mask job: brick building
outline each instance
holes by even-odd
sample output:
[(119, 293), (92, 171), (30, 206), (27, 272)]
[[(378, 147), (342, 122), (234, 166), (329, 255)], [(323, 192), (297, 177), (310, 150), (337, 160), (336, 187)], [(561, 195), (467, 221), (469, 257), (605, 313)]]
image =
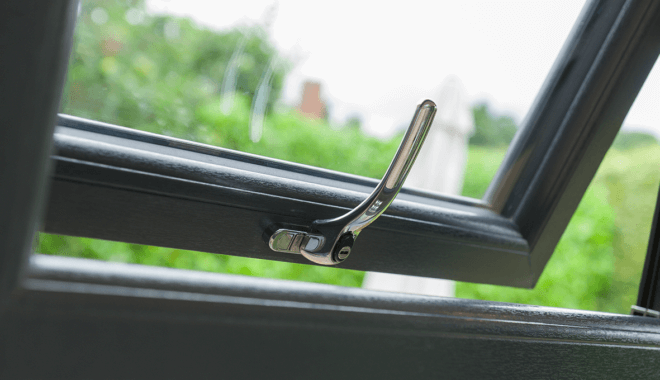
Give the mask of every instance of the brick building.
[(321, 83), (308, 81), (304, 83), (302, 97), (298, 110), (302, 114), (313, 119), (327, 119), (327, 111), (325, 102), (321, 100), (320, 91)]

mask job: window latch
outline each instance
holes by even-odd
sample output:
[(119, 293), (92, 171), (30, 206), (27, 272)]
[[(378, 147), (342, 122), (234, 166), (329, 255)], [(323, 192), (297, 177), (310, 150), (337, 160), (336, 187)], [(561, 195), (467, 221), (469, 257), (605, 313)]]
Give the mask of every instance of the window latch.
[(269, 246), (273, 251), (300, 254), (315, 263), (325, 265), (335, 265), (345, 260), (351, 252), (353, 244), (359, 233), (381, 215), (392, 202), (399, 192), (419, 152), (431, 125), (436, 112), (436, 104), (430, 100), (424, 100), (417, 108), (410, 125), (385, 175), (369, 197), (348, 213), (333, 219), (315, 220), (306, 231), (295, 229), (280, 228), (270, 235), (268, 242)]

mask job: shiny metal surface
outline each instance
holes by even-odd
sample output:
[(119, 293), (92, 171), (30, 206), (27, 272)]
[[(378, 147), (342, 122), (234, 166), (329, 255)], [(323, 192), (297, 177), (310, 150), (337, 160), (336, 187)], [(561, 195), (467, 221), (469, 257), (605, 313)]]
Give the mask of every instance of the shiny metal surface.
[(276, 252), (299, 253), (313, 262), (324, 265), (335, 265), (345, 260), (350, 253), (355, 239), (361, 230), (370, 224), (384, 212), (398, 194), (419, 152), (431, 125), (436, 112), (436, 104), (430, 100), (424, 100), (417, 108), (410, 125), (385, 175), (369, 197), (348, 213), (336, 218), (314, 221), (308, 231), (303, 231), (288, 229), (279, 229), (269, 238), (269, 247)]
[(305, 249), (309, 251), (313, 251), (319, 249), (325, 242), (325, 237), (322, 235), (314, 234), (288, 229), (278, 229), (271, 237), (269, 241), (269, 246), (273, 251), (300, 254), (300, 249)]

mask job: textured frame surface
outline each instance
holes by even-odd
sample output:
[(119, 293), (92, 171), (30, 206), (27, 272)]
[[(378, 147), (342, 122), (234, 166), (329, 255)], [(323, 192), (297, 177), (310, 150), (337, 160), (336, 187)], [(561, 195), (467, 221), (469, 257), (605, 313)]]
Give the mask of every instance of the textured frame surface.
[(28, 274), (2, 321), (4, 339), (1, 374), (3, 378), (198, 378), (217, 377), (240, 378), (377, 378), (388, 379), (413, 378), (487, 378), (491, 379), (570, 378), (588, 379), (653, 378), (657, 373), (657, 363), (660, 352), (660, 319), (450, 298), (416, 296), (279, 280), (274, 280), (57, 257), (33, 256)]

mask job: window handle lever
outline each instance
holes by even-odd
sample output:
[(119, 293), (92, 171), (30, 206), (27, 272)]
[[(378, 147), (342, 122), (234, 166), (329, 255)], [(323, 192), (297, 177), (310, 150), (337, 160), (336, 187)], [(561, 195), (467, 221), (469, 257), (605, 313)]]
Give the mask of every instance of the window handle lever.
[(307, 231), (281, 228), (276, 230), (270, 237), (268, 243), (273, 251), (301, 254), (308, 259), (318, 264), (327, 265), (334, 265), (340, 263), (346, 259), (350, 253), (354, 242), (360, 232), (382, 214), (392, 202), (400, 190), (419, 152), (431, 125), (436, 112), (436, 104), (430, 100), (424, 100), (417, 108), (410, 125), (385, 175), (369, 197), (348, 213), (333, 219), (315, 220), (309, 227)]

